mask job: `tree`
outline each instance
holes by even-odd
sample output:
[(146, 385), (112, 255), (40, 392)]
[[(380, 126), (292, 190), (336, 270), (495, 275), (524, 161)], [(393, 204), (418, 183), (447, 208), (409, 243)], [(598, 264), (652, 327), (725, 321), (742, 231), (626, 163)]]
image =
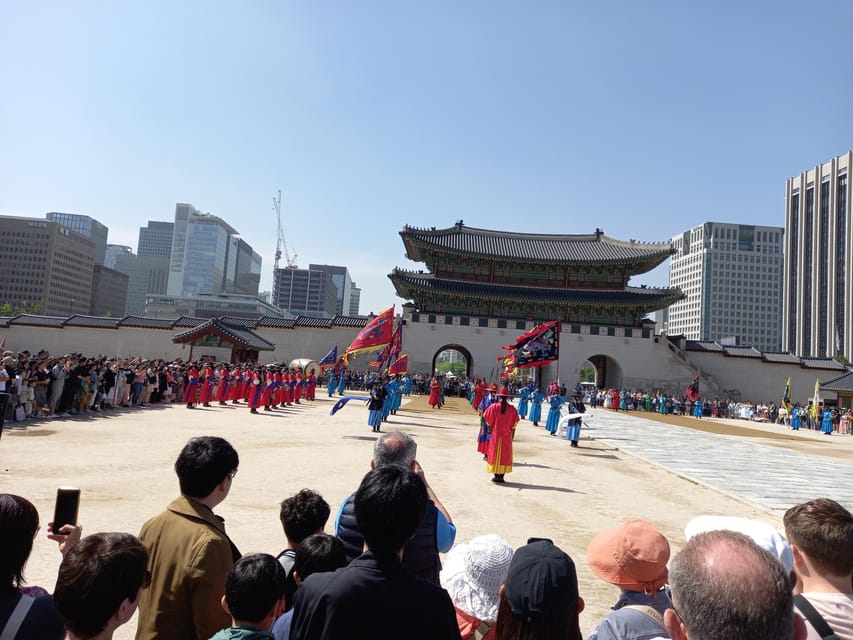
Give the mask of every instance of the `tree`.
[(595, 369), (591, 367), (585, 367), (580, 370), (580, 382), (595, 382), (595, 378), (596, 374)]

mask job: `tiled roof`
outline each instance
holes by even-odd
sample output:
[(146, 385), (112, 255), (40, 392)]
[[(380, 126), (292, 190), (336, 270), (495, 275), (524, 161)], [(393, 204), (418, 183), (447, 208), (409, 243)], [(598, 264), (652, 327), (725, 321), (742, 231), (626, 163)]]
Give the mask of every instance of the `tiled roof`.
[(73, 326), (117, 329), (120, 319), (109, 317), (89, 316), (85, 315), (75, 314), (64, 321), (64, 326)]
[(361, 317), (337, 315), (333, 319), (333, 326), (360, 328), (366, 326), (368, 322), (368, 318)]
[(843, 371), (845, 368), (843, 364), (831, 358), (801, 357), (801, 366), (804, 368), (819, 369), (836, 370)]
[(295, 326), (322, 328), (331, 328), (332, 324), (332, 318), (322, 318), (299, 315), (296, 320)]
[(267, 316), (264, 316), (259, 319), (255, 328), (265, 327), (276, 328), (286, 328), (291, 329), (295, 326), (296, 320), (295, 318), (283, 318)]
[(252, 318), (229, 316), (220, 316), (220, 320), (229, 324), (249, 328), (254, 328), (258, 323), (259, 318)]
[(65, 319), (61, 317), (32, 315), (30, 314), (20, 314), (10, 319), (9, 324), (12, 325), (24, 325), (60, 328), (62, 327)]
[(624, 290), (606, 290), (545, 288), (454, 280), (434, 277), (432, 273), (418, 273), (395, 269), (389, 276), (400, 296), (408, 299), (416, 297), (411, 293), (428, 291), (436, 294), (462, 296), (473, 299), (509, 299), (533, 302), (549, 302), (569, 304), (592, 304), (611, 306), (622, 304), (664, 304), (681, 299), (683, 295), (679, 289), (637, 288), (629, 287)]
[(765, 361), (771, 363), (796, 364), (800, 364), (800, 358), (790, 353), (784, 352), (764, 352), (763, 356)]
[(143, 316), (133, 315), (127, 315), (119, 322), (119, 326), (126, 327), (142, 328), (165, 329), (171, 329), (176, 319), (164, 318), (151, 318)]
[(187, 316), (183, 316), (183, 315), (174, 320), (173, 327), (177, 328), (190, 327), (195, 327), (207, 321), (203, 318), (199, 318)]
[(645, 243), (615, 240), (600, 233), (569, 235), (519, 233), (478, 229), (458, 224), (446, 229), (422, 229), (406, 226), (400, 233), (406, 247), (408, 258), (420, 262), (425, 261), (424, 248), (464, 254), (485, 256), (490, 260), (505, 258), (538, 262), (559, 263), (614, 262), (645, 261), (655, 258), (666, 259), (674, 252), (670, 243)]
[(687, 340), (686, 343), (685, 350), (690, 351), (721, 352), (720, 353), (724, 351), (724, 347), (715, 341), (701, 341)]
[(186, 343), (199, 340), (208, 335), (218, 335), (236, 346), (240, 346), (244, 348), (260, 350), (274, 350), (275, 346), (259, 336), (249, 329), (222, 321), (220, 318), (212, 318), (194, 327), (173, 336), (173, 343)]
[(726, 356), (737, 357), (757, 358), (761, 358), (762, 356), (761, 352), (751, 347), (724, 346), (724, 352)]
[(853, 372), (848, 372), (840, 376), (827, 381), (827, 382), (820, 385), (820, 391), (853, 391)]

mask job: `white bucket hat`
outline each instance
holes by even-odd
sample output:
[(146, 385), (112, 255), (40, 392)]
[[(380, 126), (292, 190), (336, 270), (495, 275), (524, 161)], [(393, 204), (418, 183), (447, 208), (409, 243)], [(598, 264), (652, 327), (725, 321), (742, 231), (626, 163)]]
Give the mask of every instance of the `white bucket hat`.
[(440, 584), (450, 595), (455, 607), (483, 622), (495, 622), (497, 615), (500, 586), (504, 583), (513, 553), (512, 546), (497, 535), (490, 534), (473, 538), (468, 544), (457, 544), (446, 556), (444, 566), (440, 574)]

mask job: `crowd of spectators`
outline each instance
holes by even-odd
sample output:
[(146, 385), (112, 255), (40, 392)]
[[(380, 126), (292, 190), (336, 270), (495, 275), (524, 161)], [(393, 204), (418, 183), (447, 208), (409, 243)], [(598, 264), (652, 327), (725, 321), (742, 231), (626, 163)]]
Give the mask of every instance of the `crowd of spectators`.
[[(220, 437), (195, 437), (182, 449), (174, 465), (181, 493), (164, 511), (144, 524), (138, 537), (125, 533), (94, 534), (81, 539), (81, 527), (68, 525), (51, 537), (59, 542), (63, 557), (54, 596), (24, 585), (24, 569), (39, 524), (36, 509), (22, 497), (0, 493), (0, 635), (12, 624), (12, 639), (108, 638), (139, 609), (137, 640), (161, 638), (303, 640), (347, 638), (373, 638), (522, 640), (581, 639), (579, 617), (585, 605), (574, 560), (547, 538), (533, 538), (515, 550), (497, 535), (479, 536), (450, 549), (443, 568), (432, 563), (441, 549), (438, 528), (453, 522), (426, 481), (412, 438), (397, 431), (378, 438), (371, 468), (338, 511), (334, 535), (324, 533), (332, 510), (317, 492), (305, 489), (283, 500), (280, 515), (287, 547), (278, 557), (264, 553), (242, 556), (213, 510), (228, 497), (239, 467), (238, 452)], [(595, 575), (620, 590), (612, 610), (596, 622), (587, 639), (742, 638), (769, 640), (829, 637), (853, 639), (853, 515), (836, 501), (817, 499), (790, 508), (783, 517), (786, 536), (765, 523), (733, 517), (701, 516), (685, 524), (685, 546), (671, 559), (670, 543), (650, 521), (630, 519), (589, 538), (585, 561)], [(361, 550), (352, 558), (346, 550), (356, 532)]]

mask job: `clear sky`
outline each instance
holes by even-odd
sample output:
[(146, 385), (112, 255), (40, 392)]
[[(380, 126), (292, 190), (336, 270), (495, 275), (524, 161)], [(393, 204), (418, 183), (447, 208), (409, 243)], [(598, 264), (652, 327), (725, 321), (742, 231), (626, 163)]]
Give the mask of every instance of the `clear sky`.
[[(88, 214), (109, 226), (111, 242), (136, 247), (138, 228), (149, 220), (173, 220), (175, 202), (187, 202), (227, 220), (264, 257), (262, 289), (271, 285), (276, 226), (271, 197), (281, 187), (286, 240), (300, 267), (312, 262), (346, 265), (362, 290), (362, 314), (400, 303), (386, 277), (393, 267), (419, 268), (406, 260), (398, 233), (404, 225), (448, 227), (460, 218), (469, 226), (522, 232), (591, 233), (597, 226), (615, 238), (660, 242), (704, 220), (784, 226), (784, 180), (853, 147), (853, 74), (850, 33), (853, 1), (664, 1), (532, 2), (458, 1), (318, 2), (182, 0), (2, 2), (0, 16), (0, 214), (43, 217), (48, 210)], [(666, 286), (666, 266), (631, 282)]]

